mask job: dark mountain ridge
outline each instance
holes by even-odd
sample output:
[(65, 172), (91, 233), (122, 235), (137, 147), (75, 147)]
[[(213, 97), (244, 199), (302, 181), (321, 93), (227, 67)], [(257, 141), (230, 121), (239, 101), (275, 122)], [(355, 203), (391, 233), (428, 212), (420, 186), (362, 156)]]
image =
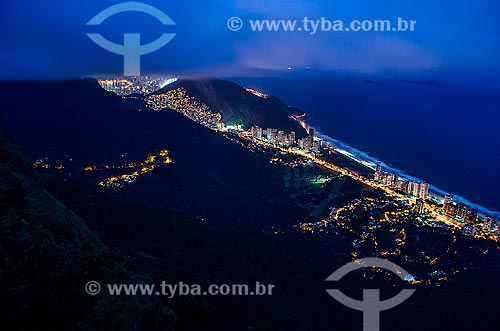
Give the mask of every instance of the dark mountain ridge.
[(287, 132), (291, 131), (295, 131), (298, 138), (307, 136), (306, 131), (295, 120), (288, 118), (291, 115), (304, 113), (298, 109), (288, 106), (279, 99), (273, 96), (260, 97), (254, 94), (249, 92), (244, 88), (233, 82), (226, 80), (215, 79), (193, 80), (181, 79), (152, 94), (160, 94), (182, 87), (186, 90), (188, 95), (195, 97), (195, 99), (208, 105), (213, 112), (219, 112), (222, 116), (223, 121), (228, 125), (243, 124), (245, 129), (249, 129), (252, 125), (257, 125), (263, 128), (273, 128)]
[[(273, 224), (274, 220), (278, 222), (296, 222), (305, 215), (286, 194), (279, 167), (270, 164), (266, 157), (243, 148), (219, 134), (194, 122), (172, 110), (154, 111), (138, 111), (145, 108), (143, 100), (123, 98), (102, 89), (95, 80), (86, 79), (61, 82), (0, 84), (1, 106), (4, 110), (4, 117), (0, 124), (0, 130), (34, 157), (48, 157), (50, 162), (63, 163), (74, 177), (87, 165), (123, 163), (122, 154), (132, 161), (144, 159), (147, 154), (162, 148), (168, 149), (174, 163), (144, 176), (129, 186), (115, 192), (119, 195), (133, 196), (135, 200), (166, 206), (172, 206), (201, 217), (209, 217), (216, 222), (240, 223), (245, 219), (253, 219), (255, 223)], [(104, 178), (94, 177), (95, 183)]]

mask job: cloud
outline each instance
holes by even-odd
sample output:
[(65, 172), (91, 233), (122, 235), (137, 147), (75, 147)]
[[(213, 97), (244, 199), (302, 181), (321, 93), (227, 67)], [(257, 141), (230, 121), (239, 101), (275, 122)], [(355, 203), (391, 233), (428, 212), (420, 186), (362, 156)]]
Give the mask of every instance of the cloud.
[(298, 68), (310, 67), (323, 70), (335, 70), (341, 68), (346, 70), (367, 73), (378, 73), (391, 70), (411, 71), (428, 70), (439, 66), (441, 61), (434, 53), (406, 40), (392, 36), (359, 35), (337, 36), (327, 33), (320, 35), (309, 35), (305, 33), (256, 33), (254, 37), (240, 43), (236, 46), (237, 60), (243, 67), (273, 70), (285, 70), (289, 67)]
[(321, 1), (301, 0), (276, 1), (258, 0), (249, 1), (245, 0), (236, 0), (234, 6), (236, 9), (246, 13), (257, 14), (267, 18), (280, 18), (289, 19), (302, 17), (307, 14), (321, 14), (325, 11), (322, 7)]

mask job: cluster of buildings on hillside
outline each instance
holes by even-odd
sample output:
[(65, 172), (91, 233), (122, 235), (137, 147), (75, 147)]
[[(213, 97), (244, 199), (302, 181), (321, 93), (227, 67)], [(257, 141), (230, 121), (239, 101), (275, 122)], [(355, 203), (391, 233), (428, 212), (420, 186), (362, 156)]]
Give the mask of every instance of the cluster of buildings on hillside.
[(255, 95), (261, 98), (266, 99), (269, 97), (267, 94), (261, 92), (251, 88), (245, 88), (246, 91)]
[(178, 80), (174, 77), (172, 78), (144, 76), (135, 76), (137, 77), (119, 78), (103, 79), (97, 80), (103, 89), (116, 93), (116, 94), (124, 96), (135, 93), (145, 95), (152, 93)]
[[(150, 95), (145, 99), (147, 107), (154, 110), (171, 109), (176, 111), (196, 122), (214, 130), (231, 131), (244, 131), (243, 125), (230, 125), (226, 126), (220, 113), (212, 112), (209, 106), (203, 103), (198, 101), (193, 97), (189, 96), (184, 88), (180, 87), (161, 94)], [(309, 128), (307, 137), (297, 139), (295, 131), (286, 132), (273, 128), (264, 129), (258, 126), (252, 126), (250, 132), (253, 141), (257, 140), (271, 144), (275, 147), (297, 147), (302, 150), (318, 153), (327, 145), (327, 142), (316, 138), (314, 128)]]
[(312, 151), (318, 154), (322, 148), (326, 147), (326, 141), (315, 139), (315, 133), (314, 128), (309, 128), (307, 137), (297, 139), (294, 130), (287, 133), (281, 130), (270, 128), (264, 129), (258, 126), (252, 126), (251, 130), (252, 140), (256, 140), (265, 142), (271, 144), (276, 147), (297, 147), (305, 151)]
[(174, 110), (179, 113), (200, 124), (208, 127), (212, 129), (219, 129), (224, 126), (221, 114), (212, 112), (209, 106), (201, 102), (197, 101), (194, 97), (188, 96), (186, 90), (181, 87), (169, 91), (165, 93), (148, 96), (145, 100), (147, 105), (150, 109), (157, 110), (166, 109), (166, 108)]

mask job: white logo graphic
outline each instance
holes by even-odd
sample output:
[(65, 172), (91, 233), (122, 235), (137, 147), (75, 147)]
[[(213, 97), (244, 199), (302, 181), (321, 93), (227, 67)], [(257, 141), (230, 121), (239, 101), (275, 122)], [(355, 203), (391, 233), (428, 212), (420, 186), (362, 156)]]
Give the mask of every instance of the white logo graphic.
[(228, 29), (232, 31), (239, 31), (243, 26), (243, 21), (238, 17), (232, 17), (228, 19), (227, 24)]
[[(134, 33), (125, 33), (123, 45), (116, 44), (111, 42), (98, 33), (88, 33), (87, 36), (99, 46), (113, 53), (124, 56), (124, 76), (140, 76), (140, 59), (141, 55), (149, 54), (163, 47), (175, 37), (176, 33), (164, 33), (156, 40), (148, 44), (141, 45), (140, 40), (140, 34)], [(148, 14), (156, 18), (164, 25), (175, 25), (174, 21), (164, 13), (158, 9), (147, 4), (136, 2), (125, 2), (109, 7), (102, 11), (90, 20), (86, 25), (99, 25), (108, 18), (116, 14), (124, 12), (140, 12)]]
[[(357, 300), (347, 296), (337, 289), (328, 289), (327, 292), (334, 298), (341, 303), (353, 309), (358, 310), (363, 312), (363, 331), (379, 331), (380, 327), (380, 313), (381, 311), (390, 309), (402, 303), (410, 297), (416, 291), (413, 289), (404, 289), (394, 297), (380, 302), (380, 289), (363, 289), (363, 301)], [(349, 263), (338, 269), (327, 278), (326, 281), (338, 281), (344, 276), (352, 271), (363, 268), (370, 267), (376, 267), (390, 271), (397, 275), (403, 280), (407, 280), (413, 278), (408, 272), (399, 266), (387, 260), (376, 258), (362, 258)]]

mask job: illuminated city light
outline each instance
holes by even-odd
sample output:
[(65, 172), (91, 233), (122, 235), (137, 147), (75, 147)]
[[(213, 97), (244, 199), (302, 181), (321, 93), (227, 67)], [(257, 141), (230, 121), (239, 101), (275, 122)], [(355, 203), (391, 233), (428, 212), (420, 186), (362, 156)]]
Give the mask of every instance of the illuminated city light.
[(102, 79), (98, 80), (98, 81), (102, 88), (108, 91), (116, 93), (118, 95), (124, 96), (132, 94), (137, 94), (146, 95), (154, 92), (164, 87), (177, 81), (178, 79), (177, 77), (167, 78), (158, 77), (140, 76), (135, 77), (123, 78)]
[(55, 169), (60, 171), (65, 169), (65, 166), (61, 164), (52, 165), (48, 162), (48, 158), (37, 159), (33, 164), (33, 167), (36, 169), (44, 170)]
[(169, 155), (169, 151), (166, 149), (162, 149), (156, 154), (149, 154), (144, 161), (138, 163), (134, 162), (121, 165), (103, 165), (99, 167), (94, 165), (84, 167), (83, 170), (87, 172), (106, 171), (112, 169), (130, 169), (134, 171), (129, 172), (118, 175), (109, 176), (104, 180), (99, 182), (98, 185), (108, 188), (121, 188), (135, 181), (142, 175), (149, 173), (162, 166), (173, 163), (173, 159)]
[(267, 99), (268, 97), (268, 95), (259, 91), (258, 91), (254, 89), (249, 88), (245, 88), (246, 91), (261, 98)]
[(217, 131), (221, 126), (222, 121), (222, 117), (220, 113), (213, 113), (207, 105), (197, 101), (194, 97), (188, 96), (187, 91), (183, 88), (178, 88), (162, 94), (148, 96), (145, 100), (148, 108), (158, 111), (164, 109), (171, 109), (176, 111), (194, 121), (210, 128)]

